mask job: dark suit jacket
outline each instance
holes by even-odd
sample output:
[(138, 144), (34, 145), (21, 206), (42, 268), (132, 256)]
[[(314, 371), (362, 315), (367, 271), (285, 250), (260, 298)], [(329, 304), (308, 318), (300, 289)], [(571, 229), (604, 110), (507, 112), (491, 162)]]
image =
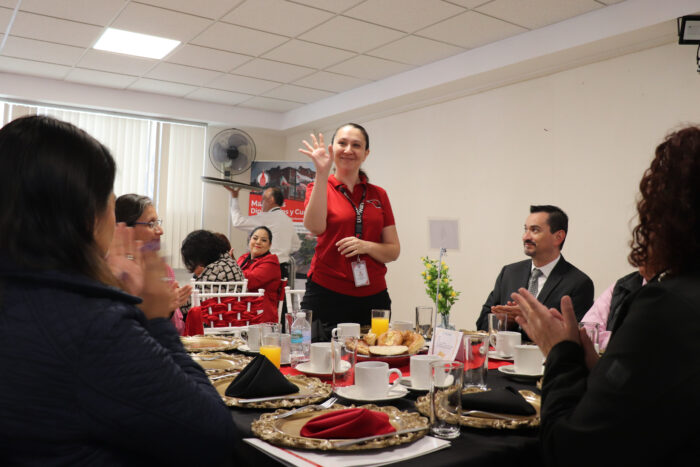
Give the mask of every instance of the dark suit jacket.
[[(561, 298), (565, 295), (569, 295), (572, 299), (576, 317), (580, 321), (588, 309), (592, 306), (594, 297), (594, 288), (593, 283), (587, 275), (565, 260), (562, 256), (546, 281), (543, 288), (538, 295), (538, 300), (549, 308), (555, 308), (559, 310)], [(493, 290), (490, 294), (482, 308), (481, 313), (477, 321), (477, 329), (488, 330), (488, 316), (491, 311), (491, 307), (495, 305), (503, 305), (512, 299), (510, 295), (521, 287), (527, 288), (531, 269), (531, 261), (530, 259), (507, 265), (503, 267), (497, 279)]]

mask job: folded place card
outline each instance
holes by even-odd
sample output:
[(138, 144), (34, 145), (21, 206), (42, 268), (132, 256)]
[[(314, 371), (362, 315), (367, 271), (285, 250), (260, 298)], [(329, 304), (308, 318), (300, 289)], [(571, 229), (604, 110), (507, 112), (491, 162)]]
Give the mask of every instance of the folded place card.
[(517, 390), (510, 386), (504, 387), (506, 388), (467, 394), (462, 394), (462, 408), (465, 410), (479, 410), (487, 412), (520, 415), (532, 415), (536, 414), (535, 408), (525, 400), (525, 399)]
[(231, 383), (225, 391), (226, 396), (240, 398), (253, 398), (277, 396), (281, 396), (295, 393), (299, 391), (298, 387), (292, 383), (272, 364), (268, 358), (262, 355), (258, 355), (249, 363)]
[(305, 437), (329, 439), (351, 439), (391, 433), (397, 430), (389, 423), (389, 417), (387, 413), (373, 411), (362, 408), (353, 408), (330, 412), (311, 419), (302, 428), (300, 434)]

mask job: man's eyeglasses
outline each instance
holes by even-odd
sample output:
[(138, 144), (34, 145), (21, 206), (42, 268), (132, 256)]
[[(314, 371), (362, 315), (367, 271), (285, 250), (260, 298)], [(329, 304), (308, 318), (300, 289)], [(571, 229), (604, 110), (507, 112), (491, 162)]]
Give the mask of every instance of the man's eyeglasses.
[(163, 223), (162, 219), (157, 219), (157, 220), (149, 222), (135, 222), (132, 224), (137, 225), (143, 225), (147, 226), (151, 229), (153, 229), (156, 227), (161, 227)]

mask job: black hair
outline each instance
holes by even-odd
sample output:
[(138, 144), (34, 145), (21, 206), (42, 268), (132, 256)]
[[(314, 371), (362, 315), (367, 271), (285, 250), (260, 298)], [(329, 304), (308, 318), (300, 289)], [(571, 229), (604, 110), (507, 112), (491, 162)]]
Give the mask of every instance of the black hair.
[(258, 226), (253, 229), (250, 233), (248, 237), (249, 242), (253, 235), (257, 230), (263, 229), (268, 233), (270, 245), (272, 244), (272, 242), (273, 236), (271, 231), (268, 227), (264, 226)]
[(218, 260), (222, 254), (228, 253), (230, 246), (218, 234), (205, 230), (195, 230), (187, 235), (181, 245), (181, 254), (185, 265), (189, 272), (193, 272), (199, 266), (206, 266)]
[(271, 195), (276, 205), (281, 207), (284, 203), (284, 196), (280, 187), (272, 187), (270, 188), (269, 188)]
[(0, 130), (0, 251), (20, 266), (44, 270), (53, 269), (82, 274), (105, 283), (116, 284), (116, 279), (112, 276), (94, 237), (96, 221), (105, 211), (112, 193), (116, 169), (116, 164), (108, 149), (89, 134), (73, 125), (48, 116), (27, 116), (11, 121)]
[[(567, 235), (568, 231), (568, 216), (559, 207), (551, 205), (530, 205), (530, 213), (546, 212), (548, 215), (547, 224), (549, 225), (551, 233), (554, 233), (562, 229)], [(559, 247), (561, 251), (564, 245), (565, 237)]]
[(125, 194), (117, 197), (115, 204), (115, 214), (117, 222), (124, 222), (128, 227), (133, 227), (139, 218), (140, 218), (147, 207), (152, 205), (153, 203), (149, 197), (136, 194)]

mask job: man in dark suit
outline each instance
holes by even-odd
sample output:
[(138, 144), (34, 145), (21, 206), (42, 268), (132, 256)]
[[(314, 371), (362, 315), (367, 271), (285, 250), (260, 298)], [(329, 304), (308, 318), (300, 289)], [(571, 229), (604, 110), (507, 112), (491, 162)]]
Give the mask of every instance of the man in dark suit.
[(593, 303), (594, 285), (587, 275), (565, 260), (560, 253), (568, 231), (568, 216), (557, 206), (530, 206), (530, 214), (525, 222), (523, 238), (524, 253), (532, 259), (507, 265), (503, 267), (477, 321), (477, 329), (488, 330), (488, 313), (504, 313), (510, 318), (519, 313), (519, 307), (512, 301), (511, 294), (522, 287), (527, 288), (538, 300), (549, 308), (559, 309), (561, 299), (565, 294), (571, 297), (576, 315), (579, 322)]

